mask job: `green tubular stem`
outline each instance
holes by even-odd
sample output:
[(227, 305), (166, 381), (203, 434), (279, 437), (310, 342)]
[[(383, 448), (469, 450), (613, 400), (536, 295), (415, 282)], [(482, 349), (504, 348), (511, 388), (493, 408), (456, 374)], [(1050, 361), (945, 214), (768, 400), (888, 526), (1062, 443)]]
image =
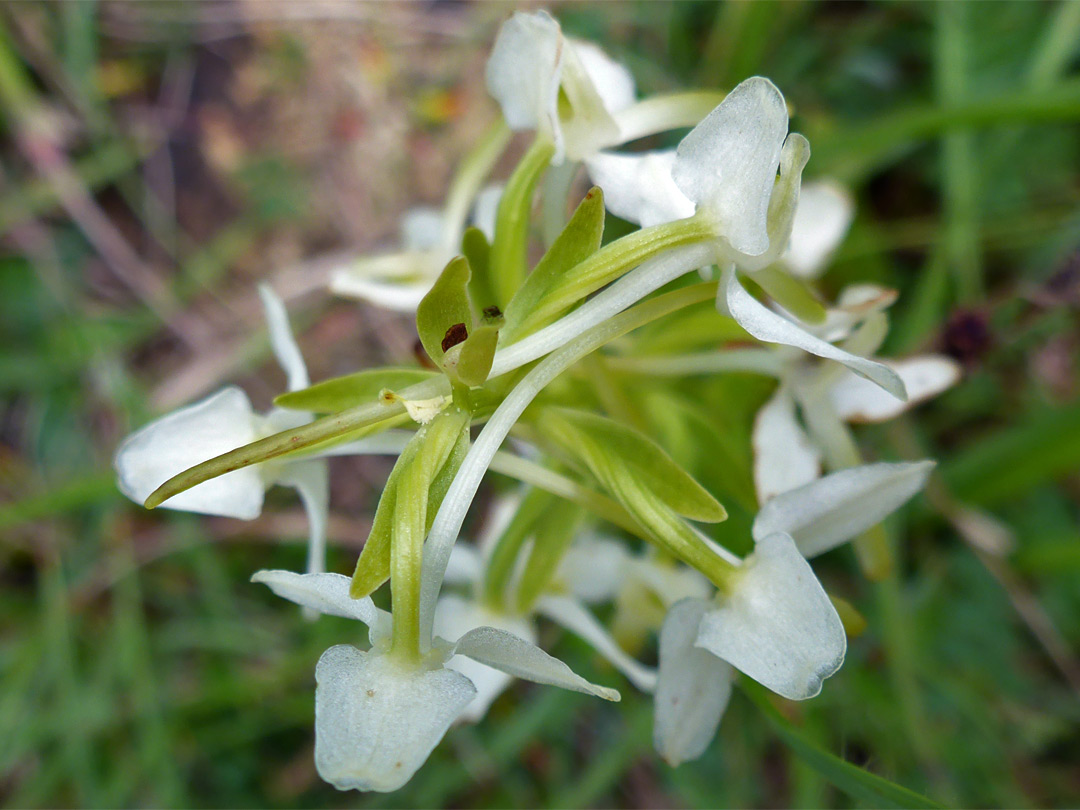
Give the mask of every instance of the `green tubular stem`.
[(695, 126), (725, 98), (726, 93), (715, 91), (690, 91), (650, 97), (614, 114), (624, 143), (668, 130)]
[(450, 186), (444, 211), (443, 232), (443, 246), (448, 253), (457, 253), (460, 249), (459, 241), (471, 208), (481, 187), (510, 140), (511, 131), (501, 117), (488, 131), (481, 140), (465, 158), (459, 166)]
[(757, 348), (737, 348), (733, 349), (680, 355), (619, 356), (605, 358), (610, 369), (617, 372), (630, 373), (652, 376), (682, 376), (733, 372), (753, 373), (778, 378), (782, 372), (782, 362), (777, 353), (769, 349)]

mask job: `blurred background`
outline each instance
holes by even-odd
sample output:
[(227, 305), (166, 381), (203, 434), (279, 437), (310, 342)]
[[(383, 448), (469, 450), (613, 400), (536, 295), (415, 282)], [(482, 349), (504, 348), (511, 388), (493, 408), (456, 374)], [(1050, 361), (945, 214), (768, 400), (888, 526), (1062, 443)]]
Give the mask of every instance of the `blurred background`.
[[(498, 26), (515, 6), (491, 3), (231, 2), (5, 2), (0, 11), (0, 799), (8, 806), (551, 806), (564, 807), (863, 806), (875, 802), (837, 789), (739, 692), (706, 756), (672, 771), (651, 750), (651, 702), (625, 687), (621, 706), (517, 682), (478, 726), (455, 728), (407, 788), (393, 795), (337, 794), (313, 770), (313, 668), (321, 651), (357, 632), (345, 619), (303, 623), (297, 610), (246, 580), (259, 567), (302, 568), (307, 524), (291, 491), (272, 490), (262, 517), (252, 523), (143, 510), (116, 492), (110, 458), (121, 438), (156, 416), (235, 381), (264, 409), (285, 381), (270, 354), (254, 284), (266, 280), (286, 299), (314, 380), (412, 356), (415, 333), (411, 320), (327, 295), (326, 272), (345, 258), (395, 244), (400, 213), (415, 204), (440, 204), (455, 163), (499, 112), (483, 88), (483, 63)], [(941, 470), (929, 492), (890, 524), (900, 560), (894, 577), (876, 585), (861, 578), (851, 556), (831, 555), (815, 566), (824, 581), (866, 615), (868, 626), (818, 700), (775, 704), (804, 740), (952, 806), (1074, 806), (1080, 803), (1080, 171), (1080, 3), (549, 3), (569, 33), (596, 41), (635, 72), (641, 94), (692, 87), (727, 88), (755, 73), (772, 77), (794, 108), (793, 128), (808, 135), (814, 151), (807, 173), (847, 183), (859, 199), (857, 221), (824, 282), (829, 292), (858, 279), (899, 288), (886, 355), (942, 350), (965, 364), (963, 383), (912, 415), (858, 433), (868, 457), (938, 457)], [(351, 571), (390, 462), (378, 459), (334, 460), (330, 570)], [(612, 684), (618, 677), (583, 647), (547, 628), (543, 642), (588, 677)], [(524, 144), (514, 141), (502, 177)], [(643, 145), (674, 145), (679, 133)]]

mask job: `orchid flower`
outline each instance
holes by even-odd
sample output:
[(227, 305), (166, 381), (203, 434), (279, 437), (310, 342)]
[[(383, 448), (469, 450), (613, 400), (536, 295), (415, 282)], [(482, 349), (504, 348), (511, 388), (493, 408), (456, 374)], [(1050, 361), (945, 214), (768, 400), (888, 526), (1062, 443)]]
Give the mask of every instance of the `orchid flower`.
[[(247, 395), (237, 386), (229, 386), (201, 401), (155, 420), (124, 440), (113, 459), (121, 492), (140, 504), (161, 484), (188, 468), (263, 437), (312, 421), (309, 413), (275, 408), (266, 414), (255, 413)], [(276, 483), (297, 489), (308, 515), (310, 528), (308, 571), (323, 571), (329, 494), (327, 463), (324, 459), (306, 458), (243, 468), (204, 482), (163, 502), (165, 508), (250, 520), (261, 514), (265, 490)], [(273, 352), (287, 376), (289, 392), (305, 388), (310, 384), (306, 366), (290, 329), (284, 304), (267, 285), (260, 285), (259, 292), (265, 309)]]
[(339, 789), (387, 792), (401, 788), (423, 764), (454, 721), (464, 715), (479, 691), (472, 680), (452, 666), (462, 657), (516, 677), (618, 701), (618, 691), (591, 684), (527, 640), (505, 630), (488, 626), (473, 627), (450, 642), (436, 636), (428, 653), (419, 659), (396, 654), (391, 647), (391, 614), (376, 608), (370, 598), (354, 599), (349, 596), (350, 579), (340, 574), (302, 574), (268, 569), (255, 574), (251, 580), (265, 584), (278, 595), (316, 612), (355, 619), (368, 626), (371, 648), (365, 651), (350, 645), (336, 645), (323, 653), (316, 667), (315, 727), (315, 765), (321, 777)]

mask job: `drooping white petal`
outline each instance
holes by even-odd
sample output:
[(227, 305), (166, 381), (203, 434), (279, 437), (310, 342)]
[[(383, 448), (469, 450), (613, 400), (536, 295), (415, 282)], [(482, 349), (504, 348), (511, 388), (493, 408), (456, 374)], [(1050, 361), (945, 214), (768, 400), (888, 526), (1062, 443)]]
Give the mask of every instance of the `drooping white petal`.
[(567, 41), (573, 49), (607, 111), (613, 114), (630, 107), (636, 100), (635, 82), (633, 76), (627, 68), (610, 57), (599, 47), (590, 42), (567, 37)]
[[(454, 546), (450, 555), (444, 579), (446, 583), (454, 585), (470, 585), (478, 581), (482, 575), (483, 569), (482, 562), (476, 549), (463, 541), (458, 541)], [(445, 638), (456, 638), (456, 636), (446, 636), (440, 633)]]
[(563, 662), (549, 655), (539, 648), (513, 634), (490, 627), (479, 627), (459, 638), (453, 649), (455, 654), (463, 655), (517, 677), (539, 683), (551, 685), (600, 697), (607, 700), (618, 701), (620, 696), (617, 690), (592, 684), (576, 674)]
[(689, 217), (695, 213), (695, 205), (682, 192), (672, 179), (672, 170), (675, 160), (675, 152), (670, 150), (628, 155), (601, 151), (585, 160), (591, 181), (602, 189), (606, 208), (612, 213), (626, 220), (646, 227)]
[(764, 505), (755, 518), (752, 532), (756, 541), (779, 532), (790, 535), (804, 556), (810, 558), (833, 548), (883, 520), (922, 489), (935, 465), (932, 460), (910, 463), (878, 463), (840, 470), (799, 488), (783, 493)]
[(793, 221), (789, 245), (783, 256), (783, 262), (792, 274), (805, 278), (815, 278), (820, 274), (831, 255), (846, 235), (854, 215), (854, 201), (850, 193), (838, 183), (827, 179), (805, 183), (801, 188), (799, 201)]
[(514, 130), (538, 130), (551, 132), (557, 121), (557, 97), (561, 72), (563, 41), (558, 23), (547, 12), (539, 11), (534, 13), (517, 12), (501, 26), (486, 67), (485, 75), (488, 91), (500, 105), (508, 125)]
[(310, 384), (308, 372), (303, 358), (292, 331), (284, 303), (267, 284), (259, 284), (258, 290), (265, 312), (273, 351), (278, 362), (287, 375), (289, 392), (307, 388)]
[(503, 192), (503, 186), (499, 184), (493, 184), (485, 187), (477, 194), (472, 215), (472, 224), (483, 232), (489, 243), (494, 239), (495, 226), (498, 206)]
[(786, 386), (782, 385), (759, 411), (755, 419), (752, 436), (754, 480), (759, 503), (765, 503), (781, 493), (801, 486), (817, 478), (821, 468), (820, 452), (813, 444), (797, 420), (794, 400)]
[[(436, 608), (435, 623), (435, 635), (446, 640), (455, 640), (480, 627), (491, 627), (508, 632), (531, 644), (536, 643), (535, 630), (531, 623), (522, 618), (498, 613), (486, 609), (482, 605), (454, 594), (448, 594), (441, 597)], [(461, 719), (470, 722), (476, 722), (483, 718), (492, 703), (509, 685), (512, 679), (509, 674), (462, 655), (456, 655), (449, 659), (446, 666), (463, 674), (473, 683), (476, 689), (475, 697), (461, 714)]]
[(430, 207), (416, 207), (405, 212), (400, 223), (400, 229), (402, 245), (409, 251), (430, 251), (439, 247), (442, 239), (444, 223), (444, 216), (441, 210)]
[(686, 599), (676, 604), (669, 610), (660, 633), (659, 648), (659, 678), (654, 700), (654, 746), (667, 763), (673, 767), (700, 756), (713, 738), (730, 697), (734, 672), (730, 665), (708, 651), (695, 646), (702, 617), (712, 607), (709, 602), (697, 599)]
[(908, 401), (902, 401), (854, 374), (846, 374), (829, 390), (829, 395), (841, 418), (854, 422), (877, 422), (886, 421), (951, 387), (959, 380), (961, 373), (960, 365), (950, 358), (938, 354), (884, 362), (903, 379), (908, 395)]
[(777, 533), (760, 539), (729, 592), (718, 599), (718, 604), (703, 616), (696, 645), (726, 661), (766, 687), (787, 698), (798, 700), (814, 697), (820, 692), (823, 680), (839, 670), (846, 651), (846, 639), (843, 627), (834, 607), (805, 559), (789, 536)]
[(747, 292), (739, 282), (733, 269), (726, 268), (721, 283), (727, 310), (738, 323), (754, 337), (765, 342), (794, 346), (815, 355), (840, 362), (856, 373), (874, 382), (896, 397), (907, 398), (903, 381), (893, 370), (882, 364), (847, 352), (820, 339), (793, 322), (767, 308)]
[(625, 567), (631, 557), (623, 543), (601, 536), (586, 536), (577, 539), (564, 555), (559, 565), (556, 582), (577, 598), (587, 603), (603, 602), (614, 598), (625, 576)]
[(768, 209), (788, 125), (787, 111), (782, 94), (768, 79), (753, 77), (739, 84), (679, 145), (673, 172), (675, 182), (685, 195), (713, 217), (722, 235), (737, 252), (752, 256), (762, 254), (770, 247), (767, 226)]
[(536, 608), (540, 614), (546, 616), (585, 641), (598, 653), (622, 673), (640, 690), (650, 692), (656, 688), (657, 672), (645, 666), (624, 651), (596, 618), (577, 601), (565, 596), (547, 595), (538, 600)]
[(327, 573), (300, 574), (282, 570), (261, 570), (251, 577), (252, 582), (265, 584), (277, 595), (302, 606), (310, 608), (320, 613), (358, 620), (371, 628), (390, 623), (390, 614), (377, 608), (369, 597), (354, 600), (349, 594), (350, 578), (339, 574)]
[(316, 668), (316, 729), (315, 762), (320, 776), (340, 790), (393, 791), (403, 786), (423, 763), (476, 693), (472, 683), (458, 672), (441, 667), (412, 669), (387, 656), (340, 644), (325, 651)]
[[(120, 491), (140, 504), (159, 486), (180, 472), (257, 439), (256, 418), (247, 395), (239, 388), (230, 386), (197, 403), (155, 420), (127, 438), (118, 449), (114, 461)], [(257, 466), (250, 466), (202, 483), (165, 501), (161, 507), (250, 520), (260, 515), (264, 494), (264, 481)]]
[(277, 483), (295, 488), (302, 500), (309, 522), (309, 544), (307, 564), (307, 573), (320, 573), (325, 571), (325, 556), (326, 538), (329, 504), (329, 469), (325, 460), (311, 459), (284, 464), (277, 479)]

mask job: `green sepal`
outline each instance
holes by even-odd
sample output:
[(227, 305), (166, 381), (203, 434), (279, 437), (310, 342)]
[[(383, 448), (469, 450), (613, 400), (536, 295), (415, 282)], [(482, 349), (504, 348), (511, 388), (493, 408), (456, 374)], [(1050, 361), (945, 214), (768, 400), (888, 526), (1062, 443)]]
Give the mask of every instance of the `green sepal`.
[(383, 389), (400, 390), (438, 375), (436, 371), (418, 368), (399, 367), (370, 369), (326, 380), (304, 389), (285, 393), (275, 398), (274, 405), (283, 408), (321, 413), (336, 413), (377, 398)]
[(486, 236), (479, 228), (473, 226), (466, 229), (462, 239), (462, 252), (469, 263), (472, 275), (468, 285), (468, 294), (475, 310), (480, 311), (496, 305), (497, 300), (492, 282), (490, 256), (491, 248)]
[(498, 539), (491, 554), (484, 574), (483, 595), (485, 602), (495, 611), (505, 610), (506, 589), (515, 567), (515, 563), (522, 547), (546, 514), (556, 513), (564, 507), (555, 495), (537, 488), (530, 488), (515, 511), (512, 519)]
[(416, 318), (417, 328), (420, 339), (428, 355), (440, 368), (444, 368), (445, 351), (442, 347), (449, 330), (460, 324), (464, 324), (464, 329), (472, 333), (473, 319), (467, 289), (471, 274), (470, 262), (463, 256), (458, 256), (449, 262), (432, 287), (419, 303)]
[(593, 187), (578, 206), (568, 223), (507, 306), (506, 316), (508, 333), (518, 337), (516, 331), (528, 315), (533, 312), (546, 291), (555, 281), (594, 253), (600, 248), (605, 220), (605, 210), (603, 194), (599, 187)]
[[(499, 331), (499, 325), (485, 325), (473, 330), (461, 346), (452, 375), (460, 382), (470, 387), (481, 386), (485, 381), (490, 371), (497, 346)], [(448, 368), (448, 374), (452, 371)]]
[(585, 512), (580, 506), (572, 504), (561, 504), (553, 510), (540, 522), (515, 595), (516, 607), (519, 613), (526, 614), (535, 602), (549, 586), (565, 553), (572, 543)]
[[(690, 519), (703, 522), (721, 522), (727, 517), (726, 510), (714, 497), (658, 445), (639, 431), (597, 414), (563, 408), (548, 408), (540, 416), (539, 427), (546, 435), (564, 437), (563, 447), (573, 446), (575, 436), (585, 441), (579, 447), (589, 447), (588, 452), (606, 454), (616, 468), (621, 468), (622, 474), (634, 479), (674, 512)], [(578, 455), (587, 451), (580, 449)]]

